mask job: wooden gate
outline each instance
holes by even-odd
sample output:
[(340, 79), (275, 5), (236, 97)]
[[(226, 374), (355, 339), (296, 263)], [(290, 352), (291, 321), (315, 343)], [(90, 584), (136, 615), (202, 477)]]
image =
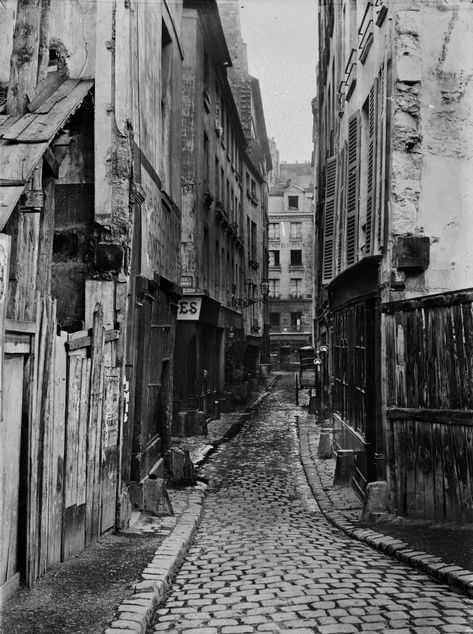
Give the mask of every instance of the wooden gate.
[(473, 290), (457, 292), (403, 301), (385, 305), (386, 359), (388, 467), (392, 504), (399, 513), (414, 518), (473, 522), (473, 391), (471, 386), (473, 377)]

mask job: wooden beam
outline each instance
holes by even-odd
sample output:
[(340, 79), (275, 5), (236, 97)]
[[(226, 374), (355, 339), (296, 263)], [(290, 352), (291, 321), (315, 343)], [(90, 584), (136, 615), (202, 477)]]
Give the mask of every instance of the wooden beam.
[(386, 415), (389, 420), (414, 420), (434, 424), (434, 423), (453, 424), (469, 425), (473, 426), (473, 410), (443, 409), (425, 409), (403, 408), (393, 407), (386, 410)]

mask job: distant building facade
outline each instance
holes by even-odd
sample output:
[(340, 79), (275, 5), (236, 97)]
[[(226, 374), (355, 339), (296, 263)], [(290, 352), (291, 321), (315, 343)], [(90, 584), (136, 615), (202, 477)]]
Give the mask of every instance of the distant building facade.
[(299, 347), (311, 343), (314, 240), (314, 213), (313, 204), (312, 169), (310, 163), (279, 164), (281, 178), (270, 188), (268, 226), (269, 305), (270, 339), (273, 360), (276, 360), (280, 346), (290, 346), (293, 352)]
[(225, 3), (220, 13), (216, 1), (201, 2), (185, 0), (183, 17), (184, 64), (183, 75), (182, 174), (182, 224), (181, 251), (183, 296), (179, 303), (175, 361), (181, 369), (175, 375), (174, 414), (196, 409), (211, 414), (216, 397), (225, 398), (226, 393), (239, 393), (245, 379), (259, 375), (264, 329), (264, 303), (261, 299), (261, 282), (264, 276), (265, 222), (267, 199), (266, 160), (270, 161), (269, 152), (265, 152), (266, 135), (259, 86), (243, 69), (238, 67), (229, 82), (229, 70), (232, 64), (233, 39), (226, 37), (222, 24), (226, 10)]
[(462, 468), (463, 456), (473, 452), (471, 436), (461, 421), (473, 415), (471, 392), (460, 378), (471, 369), (471, 318), (473, 275), (469, 238), (472, 232), (473, 183), (461, 175), (471, 172), (473, 152), (472, 113), (473, 86), (462, 79), (473, 73), (473, 55), (470, 44), (473, 33), (473, 6), (460, 0), (444, 3), (381, 0), (319, 3), (319, 46), (318, 99), (313, 103), (316, 131), (316, 343), (329, 345), (322, 371), (324, 416), (332, 420), (336, 447), (354, 451), (353, 485), (363, 497), (371, 480), (387, 481), (389, 509), (415, 518), (473, 520), (472, 481)]

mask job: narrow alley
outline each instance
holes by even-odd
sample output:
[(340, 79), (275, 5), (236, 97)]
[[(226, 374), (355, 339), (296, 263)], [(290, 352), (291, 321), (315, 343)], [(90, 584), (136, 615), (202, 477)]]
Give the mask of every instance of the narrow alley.
[(330, 525), (320, 512), (311, 495), (300, 460), (295, 416), (303, 410), (294, 407), (292, 388), (293, 376), (285, 375), (261, 407), (257, 416), (251, 417), (238, 436), (219, 450), (202, 470), (202, 474), (209, 482), (202, 521), (194, 541), (165, 604), (159, 608), (148, 633), (165, 631), (192, 634), (233, 634), (294, 631), (299, 633), (340, 634), (354, 632), (412, 633), (425, 634), (473, 632), (473, 601), (424, 575), (349, 538)]

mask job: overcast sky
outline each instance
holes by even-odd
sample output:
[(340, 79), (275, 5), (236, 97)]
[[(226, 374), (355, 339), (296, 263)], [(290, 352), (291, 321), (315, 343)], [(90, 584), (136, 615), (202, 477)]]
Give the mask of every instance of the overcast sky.
[(288, 162), (311, 160), (312, 144), (312, 123), (311, 102), (316, 90), (317, 0), (240, 0), (240, 10), (243, 39), (247, 42), (249, 69), (251, 74), (260, 80), (268, 137), (274, 137), (280, 152), (280, 160)]

